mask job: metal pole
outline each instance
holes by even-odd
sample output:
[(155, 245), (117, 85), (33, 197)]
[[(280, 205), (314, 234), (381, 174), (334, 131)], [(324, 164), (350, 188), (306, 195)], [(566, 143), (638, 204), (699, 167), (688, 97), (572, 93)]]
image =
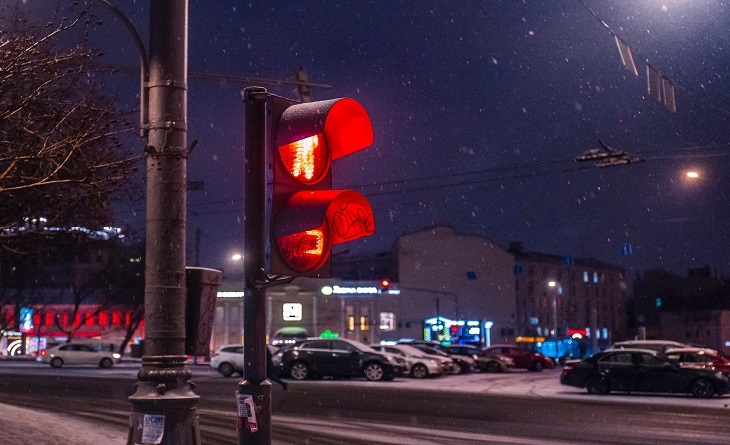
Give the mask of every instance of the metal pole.
[(558, 350), (559, 346), (558, 335), (557, 309), (557, 297), (558, 293), (557, 288), (557, 284), (553, 289), (552, 311), (553, 313), (553, 332), (555, 343), (556, 350), (555, 353), (555, 358), (557, 362), (559, 354)]
[(185, 271), (185, 253), (187, 126), (187, 33), (188, 1), (151, 0), (150, 18), (149, 99), (149, 130), (146, 150), (147, 178), (145, 300), (145, 350), (135, 392), (129, 399), (133, 406), (128, 444), (153, 443), (168, 445), (200, 445), (196, 407), (199, 396), (193, 393), (192, 372), (186, 364), (185, 345), (185, 304), (186, 294)]
[(590, 316), (591, 330), (591, 336), (592, 354), (598, 353), (598, 310), (597, 305), (598, 295), (597, 283), (593, 282), (593, 275), (589, 279), (589, 292), (591, 292), (591, 312)]
[(245, 251), (244, 276), (245, 284), (244, 303), (244, 379), (239, 383), (237, 396), (238, 416), (238, 437), (239, 445), (271, 445), (271, 384), (266, 378), (266, 289), (263, 285), (267, 278), (265, 271), (266, 259), (266, 138), (268, 125), (267, 112), (267, 90), (260, 87), (249, 87), (243, 91), (244, 111), (244, 152), (245, 162), (244, 179), (245, 195), (244, 214), (244, 247)]

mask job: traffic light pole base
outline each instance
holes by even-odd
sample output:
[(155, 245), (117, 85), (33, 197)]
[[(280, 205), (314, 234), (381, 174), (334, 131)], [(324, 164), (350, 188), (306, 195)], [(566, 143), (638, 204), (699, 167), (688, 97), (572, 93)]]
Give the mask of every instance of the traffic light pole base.
[(239, 445), (271, 445), (271, 425), (267, 425), (262, 422), (271, 422), (272, 392), (272, 386), (270, 381), (266, 380), (256, 385), (248, 380), (243, 380), (239, 384), (236, 396), (238, 424), (237, 423), (238, 441)]
[(200, 445), (201, 441), (196, 408), (199, 396), (193, 393), (193, 382), (186, 382), (181, 386), (163, 392), (159, 384), (154, 382), (137, 382), (136, 387), (136, 393), (128, 398), (134, 407), (130, 417), (130, 427), (127, 445), (148, 444), (175, 445)]

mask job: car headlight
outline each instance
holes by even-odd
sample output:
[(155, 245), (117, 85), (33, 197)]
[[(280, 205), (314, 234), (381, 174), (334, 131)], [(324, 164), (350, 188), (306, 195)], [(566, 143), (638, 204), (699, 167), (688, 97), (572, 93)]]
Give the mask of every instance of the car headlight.
[(433, 365), (436, 365), (437, 363), (437, 361), (432, 359), (428, 361)]
[(119, 353), (113, 353), (112, 356), (113, 358), (118, 360), (119, 358), (120, 360), (121, 356)]
[(714, 374), (716, 378), (720, 379), (721, 380), (727, 379), (727, 376), (724, 376), (726, 375), (719, 371)]

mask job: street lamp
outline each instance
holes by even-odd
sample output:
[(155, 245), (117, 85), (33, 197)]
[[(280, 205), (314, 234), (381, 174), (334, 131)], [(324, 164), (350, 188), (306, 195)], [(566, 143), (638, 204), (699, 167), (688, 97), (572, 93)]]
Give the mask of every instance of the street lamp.
[(559, 284), (555, 281), (552, 280), (548, 282), (548, 286), (553, 290), (552, 307), (553, 328), (552, 333), (554, 337), (555, 343), (555, 357), (557, 361), (559, 354), (558, 327), (557, 318), (557, 298), (560, 288)]

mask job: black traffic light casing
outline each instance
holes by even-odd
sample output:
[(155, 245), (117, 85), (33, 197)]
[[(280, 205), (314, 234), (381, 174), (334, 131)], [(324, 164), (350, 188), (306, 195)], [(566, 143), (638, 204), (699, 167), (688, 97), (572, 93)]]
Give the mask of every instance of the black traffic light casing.
[(267, 135), (267, 215), (269, 227), (269, 274), (277, 275), (317, 277), (331, 277), (330, 251), (333, 245), (371, 235), (374, 231), (374, 218), (371, 206), (362, 195), (350, 190), (332, 190), (332, 161), (370, 146), (373, 142), (373, 131), (368, 115), (359, 103), (347, 98), (305, 103), (300, 103), (270, 94), (267, 101)]

